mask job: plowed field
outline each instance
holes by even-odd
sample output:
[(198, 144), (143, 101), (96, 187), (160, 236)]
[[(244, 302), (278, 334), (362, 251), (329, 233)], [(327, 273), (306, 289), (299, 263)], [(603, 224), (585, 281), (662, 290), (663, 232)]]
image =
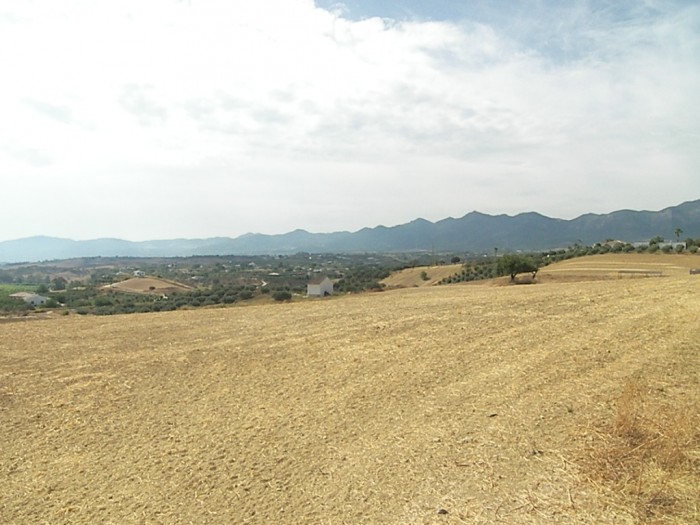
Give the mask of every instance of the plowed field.
[(448, 286), (417, 288), (309, 302), (108, 317), (73, 316), (33, 322), (0, 324), (0, 522), (10, 524), (183, 524), (278, 523), (301, 524), (545, 524), (697, 523), (700, 479), (700, 277), (680, 273), (661, 278), (547, 283), (529, 286)]
[(180, 292), (184, 292), (192, 289), (191, 287), (178, 283), (159, 278), (143, 277), (139, 277), (129, 279), (105, 286), (105, 289), (117, 290), (118, 291), (134, 293), (149, 293), (156, 294)]

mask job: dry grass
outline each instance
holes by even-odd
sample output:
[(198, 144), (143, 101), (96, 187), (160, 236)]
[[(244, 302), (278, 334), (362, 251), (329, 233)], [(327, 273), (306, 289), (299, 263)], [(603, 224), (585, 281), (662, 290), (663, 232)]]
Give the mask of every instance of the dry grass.
[(664, 402), (639, 380), (630, 380), (625, 385), (618, 400), (614, 419), (598, 431), (585, 459), (586, 471), (594, 481), (604, 484), (618, 500), (618, 504), (633, 509), (639, 523), (674, 523), (683, 524), (700, 523), (700, 408), (697, 401), (679, 404)]
[(454, 286), (416, 288), (321, 301), (108, 317), (68, 317), (31, 323), (0, 323), (0, 522), (11, 524), (135, 523), (476, 524), (570, 524), (697, 523), (697, 434), (700, 381), (700, 298), (695, 277), (679, 275), (670, 278), (552, 283), (518, 287)]
[[(391, 288), (433, 286), (444, 279), (460, 273), (463, 267), (461, 264), (449, 264), (451, 265), (429, 266), (425, 266), (405, 269), (394, 273), (380, 282)], [(427, 273), (427, 280), (421, 277), (422, 272)]]

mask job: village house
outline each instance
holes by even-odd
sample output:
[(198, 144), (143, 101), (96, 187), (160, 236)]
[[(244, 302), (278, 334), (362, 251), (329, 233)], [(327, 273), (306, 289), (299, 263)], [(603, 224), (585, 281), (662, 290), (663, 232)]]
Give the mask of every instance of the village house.
[(18, 293), (11, 294), (10, 297), (17, 298), (21, 299), (27, 303), (33, 306), (40, 306), (45, 304), (50, 298), (33, 293), (27, 292), (16, 292)]
[(311, 280), (307, 285), (307, 296), (312, 297), (320, 297), (329, 296), (333, 294), (333, 282), (326, 276), (318, 276)]

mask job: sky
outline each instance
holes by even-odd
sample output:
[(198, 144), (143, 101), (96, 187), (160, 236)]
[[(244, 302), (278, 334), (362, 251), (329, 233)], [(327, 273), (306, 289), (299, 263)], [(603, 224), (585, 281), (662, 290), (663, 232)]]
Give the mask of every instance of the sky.
[(534, 211), (562, 219), (623, 209), (657, 210), (700, 198), (700, 4), (696, 1), (431, 0), (148, 0), (0, 0), (0, 241), (43, 234), (79, 240), (107, 237), (142, 240), (285, 233), (299, 228), (314, 232), (353, 231), (366, 227), (399, 225), (420, 217), (433, 221), (477, 211), (494, 215)]

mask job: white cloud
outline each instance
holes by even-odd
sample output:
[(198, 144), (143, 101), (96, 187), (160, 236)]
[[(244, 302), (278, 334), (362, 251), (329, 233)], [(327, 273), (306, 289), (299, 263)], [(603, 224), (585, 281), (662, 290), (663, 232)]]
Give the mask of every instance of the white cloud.
[[(50, 224), (30, 217), (0, 232), (3, 239), (41, 233), (79, 238), (119, 236), (133, 239), (241, 234), (247, 231), (281, 232), (296, 228), (325, 231), (404, 222), (420, 215), (435, 220), (477, 209), (491, 214), (532, 210), (567, 218), (586, 212), (641, 207), (656, 209), (698, 197), (700, 110), (695, 102), (700, 86), (700, 9), (692, 5), (663, 11), (627, 5), (625, 13), (590, 8), (584, 3), (509, 18), (434, 22), (344, 19), (343, 9), (323, 10), (306, 0), (97, 2), (42, 0), (0, 6), (0, 115), (0, 172), (12, 190), (61, 215)], [(22, 213), (22, 205), (13, 201), (3, 208), (3, 219)]]

